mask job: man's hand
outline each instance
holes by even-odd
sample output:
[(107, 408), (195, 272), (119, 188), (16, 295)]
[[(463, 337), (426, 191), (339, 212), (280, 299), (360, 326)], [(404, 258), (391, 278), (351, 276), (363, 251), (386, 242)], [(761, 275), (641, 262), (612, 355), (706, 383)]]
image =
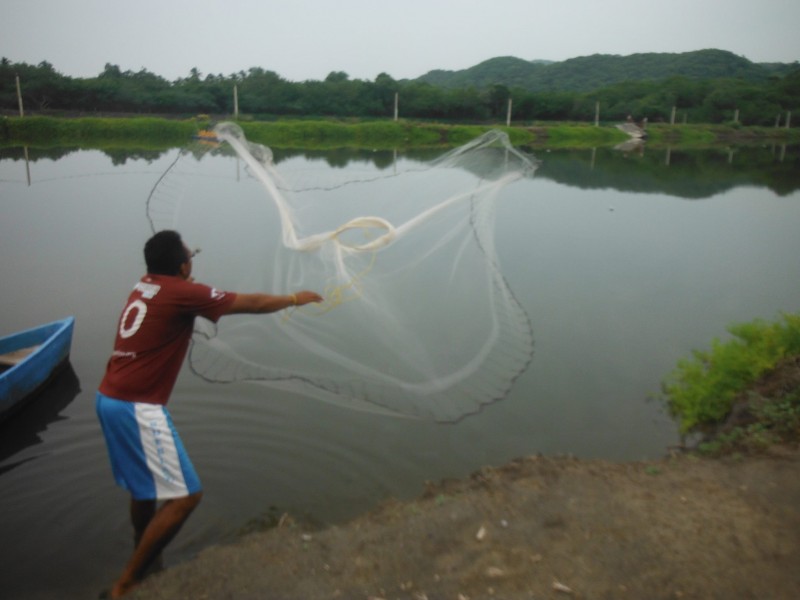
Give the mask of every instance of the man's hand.
[(311, 303), (318, 303), (324, 300), (320, 295), (312, 291), (301, 291), (291, 295), (294, 301), (294, 305), (298, 306), (302, 306)]

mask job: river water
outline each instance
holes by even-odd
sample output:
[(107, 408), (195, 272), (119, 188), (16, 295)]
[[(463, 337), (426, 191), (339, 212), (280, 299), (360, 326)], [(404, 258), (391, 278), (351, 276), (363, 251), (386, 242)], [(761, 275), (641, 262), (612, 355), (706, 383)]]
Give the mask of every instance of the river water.
[[(184, 369), (169, 406), (207, 492), (201, 506), (165, 555), (167, 565), (186, 559), (207, 545), (233, 539), (248, 523), (287, 512), (325, 522), (339, 522), (367, 510), (386, 497), (417, 497), (426, 480), (465, 476), (483, 466), (503, 464), (514, 457), (538, 453), (620, 460), (660, 457), (680, 436), (655, 395), (677, 360), (725, 335), (728, 324), (800, 310), (800, 148), (762, 147), (694, 152), (635, 150), (536, 151), (542, 162), (535, 176), (504, 188), (494, 216), (496, 259), (505, 281), (532, 323), (535, 355), (505, 398), (452, 425), (349, 410), (292, 389), (278, 390), (244, 382), (215, 385)], [(34, 405), (0, 428), (0, 483), (1, 595), (11, 598), (93, 597), (117, 575), (131, 548), (126, 495), (114, 485), (94, 410), (94, 392), (104, 370), (122, 303), (142, 271), (141, 246), (153, 231), (145, 201), (179, 150), (131, 151), (4, 149), (0, 155), (0, 274), (3, 290), (0, 335), (69, 315), (77, 317), (70, 367)], [(203, 250), (195, 262), (196, 278), (231, 290), (252, 286), (253, 260), (276, 230), (249, 200), (223, 212), (209, 205), (182, 220)], [(276, 151), (276, 163), (379, 177), (403, 165), (423, 165), (438, 152)], [(248, 199), (254, 193), (251, 179), (233, 155), (205, 155), (200, 163), (209, 176), (208, 185), (235, 200), (239, 188)]]

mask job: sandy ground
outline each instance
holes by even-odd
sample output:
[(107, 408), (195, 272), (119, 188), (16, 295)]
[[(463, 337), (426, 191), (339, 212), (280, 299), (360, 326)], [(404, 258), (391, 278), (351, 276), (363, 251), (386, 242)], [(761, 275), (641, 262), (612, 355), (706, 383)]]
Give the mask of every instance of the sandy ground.
[[(207, 548), (193, 560), (152, 575), (129, 597), (133, 599), (400, 600), (554, 599), (599, 599), (798, 600), (800, 596), (800, 430), (782, 438), (790, 443), (768, 446), (757, 454), (731, 454), (725, 458), (700, 458), (692, 452), (649, 462), (616, 463), (560, 457), (525, 457), (499, 468), (485, 468), (463, 481), (432, 483), (418, 500), (388, 503), (346, 524), (313, 531), (287, 516), (277, 528), (248, 535), (232, 545)], [(790, 358), (742, 395), (730, 418), (718, 428), (722, 433), (747, 423), (756, 401), (784, 398), (800, 389), (800, 356)]]
[(759, 457), (714, 459), (679, 456), (658, 461), (621, 464), (565, 458), (527, 457), (500, 468), (481, 470), (467, 480), (434, 484), (417, 501), (390, 503), (347, 524), (318, 531), (306, 530), (289, 519), (278, 528), (249, 535), (232, 545), (208, 548), (193, 560), (149, 577), (130, 598), (256, 599), (467, 599), (500, 598), (763, 599), (800, 599), (800, 450), (781, 446)]

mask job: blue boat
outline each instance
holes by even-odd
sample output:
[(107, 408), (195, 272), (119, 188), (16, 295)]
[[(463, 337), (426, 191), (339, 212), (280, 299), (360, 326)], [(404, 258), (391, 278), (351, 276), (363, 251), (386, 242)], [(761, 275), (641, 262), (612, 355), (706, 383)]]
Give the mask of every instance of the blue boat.
[(75, 318), (71, 316), (60, 320), (0, 338), (0, 422), (10, 416), (43, 389), (58, 372), (68, 363)]

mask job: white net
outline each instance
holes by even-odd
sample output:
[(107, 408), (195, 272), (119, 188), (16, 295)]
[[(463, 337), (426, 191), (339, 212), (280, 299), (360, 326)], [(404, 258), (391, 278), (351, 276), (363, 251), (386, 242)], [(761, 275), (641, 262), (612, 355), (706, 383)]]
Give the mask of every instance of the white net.
[[(285, 163), (276, 168), (268, 148), (247, 141), (238, 125), (223, 122), (214, 129), (218, 137), (232, 147), (262, 191), (281, 227), (268, 260), (271, 281), (268, 292), (281, 294), (307, 288), (323, 294), (325, 302), (266, 317), (262, 315), (227, 317), (214, 327), (207, 323), (198, 327), (189, 358), (192, 371), (210, 382), (251, 381), (308, 395), (345, 407), (452, 423), (507, 395), (516, 379), (532, 361), (533, 343), (531, 323), (503, 276), (494, 251), (494, 208), (499, 193), (511, 182), (534, 174), (538, 162), (512, 147), (504, 133), (493, 131), (430, 162), (397, 164), (383, 169)], [(148, 202), (148, 213), (166, 227), (172, 201), (153, 200)], [(162, 177), (161, 187), (172, 178)]]

